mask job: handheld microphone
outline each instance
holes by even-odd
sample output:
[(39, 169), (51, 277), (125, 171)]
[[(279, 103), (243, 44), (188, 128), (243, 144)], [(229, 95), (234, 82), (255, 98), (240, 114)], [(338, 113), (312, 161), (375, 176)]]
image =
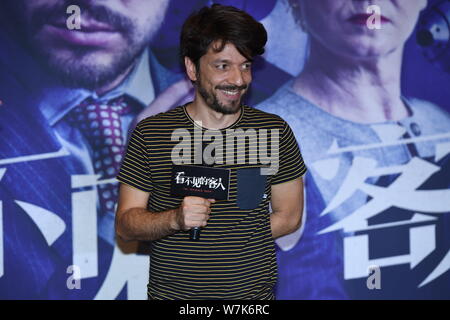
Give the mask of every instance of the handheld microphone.
[(198, 241), (200, 238), (200, 232), (201, 228), (199, 227), (194, 227), (190, 229), (190, 240), (194, 241)]
[[(179, 197), (192, 196), (202, 197), (206, 199), (223, 200), (229, 200), (230, 169), (220, 168), (213, 168), (204, 166), (186, 165), (172, 165), (171, 191), (171, 195)], [(201, 227), (195, 227), (190, 229), (190, 240), (195, 241), (200, 240), (200, 235)]]

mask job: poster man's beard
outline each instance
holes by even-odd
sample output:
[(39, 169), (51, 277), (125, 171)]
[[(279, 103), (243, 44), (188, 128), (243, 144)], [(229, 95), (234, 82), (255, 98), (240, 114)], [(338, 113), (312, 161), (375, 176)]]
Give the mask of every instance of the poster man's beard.
[(128, 17), (112, 10), (100, 4), (92, 3), (86, 3), (82, 14), (99, 22), (107, 24), (122, 35), (124, 42), (123, 48), (115, 48), (108, 58), (109, 62), (103, 63), (95, 57), (97, 48), (67, 46), (62, 52), (49, 46), (43, 47), (36, 38), (43, 26), (50, 21), (54, 21), (60, 17), (61, 12), (65, 12), (65, 7), (71, 0), (59, 2), (52, 7), (42, 7), (33, 12), (28, 27), (29, 42), (38, 59), (48, 70), (59, 78), (65, 86), (78, 87), (94, 90), (113, 81), (133, 65), (139, 55), (143, 52), (151, 37), (150, 32), (145, 32), (137, 29), (133, 21)]
[(63, 84), (69, 87), (76, 87), (94, 90), (114, 81), (118, 76), (122, 74), (134, 64), (144, 49), (144, 44), (139, 48), (132, 48), (129, 50), (115, 54), (116, 56), (111, 58), (112, 62), (111, 65), (98, 63), (94, 58), (90, 58), (89, 55), (95, 55), (95, 52), (88, 52), (82, 49), (74, 49), (69, 57), (60, 57), (56, 56), (50, 52), (38, 52), (39, 59), (49, 70), (53, 74), (60, 79)]

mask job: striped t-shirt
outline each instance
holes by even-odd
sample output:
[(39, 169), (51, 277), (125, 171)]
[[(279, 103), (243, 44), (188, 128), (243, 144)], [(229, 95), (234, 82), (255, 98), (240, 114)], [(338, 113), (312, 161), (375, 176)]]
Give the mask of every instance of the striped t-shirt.
[[(173, 150), (190, 143), (192, 147), (191, 158), (185, 157), (185, 161), (191, 160), (191, 165), (198, 165), (194, 156), (195, 141), (194, 134), (203, 133), (203, 148), (213, 141), (223, 143), (222, 158), (216, 148), (214, 168), (230, 168), (229, 200), (218, 200), (211, 205), (211, 214), (206, 227), (202, 228), (199, 242), (190, 240), (189, 232), (180, 231), (152, 243), (148, 297), (152, 299), (274, 299), (273, 289), (277, 278), (277, 270), (274, 241), (271, 232), (269, 205), (271, 196), (271, 185), (290, 181), (302, 176), (306, 171), (295, 137), (286, 122), (279, 117), (244, 105), (239, 119), (232, 125), (225, 129), (210, 131), (200, 127), (189, 116), (183, 105), (170, 111), (144, 119), (136, 127), (131, 137), (118, 178), (120, 182), (150, 193), (147, 209), (151, 212), (160, 212), (179, 207), (183, 198), (170, 195), (170, 182), (173, 163)], [(276, 159), (278, 167), (274, 175), (261, 175), (261, 168), (273, 167)], [(227, 139), (232, 135), (242, 131), (247, 135), (246, 139)], [(212, 133), (222, 135), (222, 141), (206, 137)], [(192, 139), (182, 139), (173, 132), (189, 134)], [(230, 150), (234, 151), (234, 157), (230, 157)], [(234, 149), (232, 149), (229, 141), (234, 142)]]

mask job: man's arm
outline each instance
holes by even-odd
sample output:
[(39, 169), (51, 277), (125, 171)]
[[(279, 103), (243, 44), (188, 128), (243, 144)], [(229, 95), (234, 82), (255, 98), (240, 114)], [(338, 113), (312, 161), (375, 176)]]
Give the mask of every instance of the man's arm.
[(271, 203), (272, 211), (270, 219), (271, 223), (272, 236), (275, 239), (293, 232), (300, 227), (303, 211), (304, 200), (303, 197), (303, 179), (300, 177), (297, 179), (283, 183), (272, 185), (271, 190)]
[(209, 200), (198, 197), (185, 197), (180, 207), (162, 212), (151, 212), (146, 209), (148, 200), (150, 194), (122, 183), (120, 185), (118, 206), (116, 213), (115, 226), (117, 235), (127, 241), (133, 240), (148, 241), (157, 240), (172, 234), (180, 230), (188, 230), (193, 227), (201, 227), (206, 226), (211, 211), (209, 206), (215, 200)]

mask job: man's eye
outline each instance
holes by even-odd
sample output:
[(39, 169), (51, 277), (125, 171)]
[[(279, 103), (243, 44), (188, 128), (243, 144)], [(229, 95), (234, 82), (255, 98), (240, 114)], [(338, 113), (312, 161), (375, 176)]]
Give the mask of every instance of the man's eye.
[(249, 62), (248, 64), (244, 64), (243, 67), (244, 71), (245, 70), (251, 69), (251, 65)]
[(225, 70), (227, 66), (226, 64), (218, 64), (220, 65), (216, 65), (216, 68), (220, 70)]

